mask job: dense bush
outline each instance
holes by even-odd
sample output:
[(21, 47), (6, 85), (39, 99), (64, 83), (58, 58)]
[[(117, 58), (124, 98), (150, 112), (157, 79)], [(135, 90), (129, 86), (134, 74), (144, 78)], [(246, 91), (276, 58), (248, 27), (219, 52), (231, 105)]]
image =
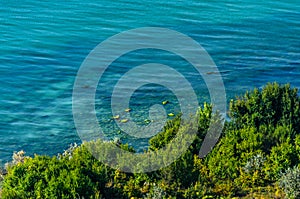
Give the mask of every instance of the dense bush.
[[(4, 178), (2, 194), (2, 198), (227, 198), (235, 197), (254, 198), (281, 198), (285, 196), (289, 198), (299, 198), (300, 136), (300, 115), (298, 91), (288, 85), (280, 85), (275, 83), (266, 85), (262, 90), (256, 89), (235, 100), (231, 100), (229, 114), (230, 120), (226, 122), (224, 132), (212, 152), (204, 158), (199, 158), (198, 154), (211, 120), (216, 117), (212, 112), (212, 105), (206, 104), (197, 112), (198, 127), (197, 137), (186, 152), (179, 157), (175, 162), (155, 172), (130, 174), (115, 170), (101, 163), (90, 154), (87, 148), (94, 148), (94, 155), (109, 158), (113, 163), (117, 157), (109, 153), (111, 145), (100, 140), (86, 143), (80, 146), (72, 146), (61, 155), (54, 157), (43, 156), (27, 157), (22, 153), (15, 157), (16, 161), (6, 167), (8, 173)], [(165, 146), (179, 133), (180, 129), (188, 130), (191, 123), (184, 121), (180, 115), (167, 123), (163, 130), (149, 141), (149, 150), (144, 153), (154, 152)], [(134, 148), (116, 142), (115, 144), (123, 149), (135, 153)], [(124, 160), (119, 168), (129, 163)]]
[(283, 173), (281, 178), (280, 181), (280, 186), (283, 187), (284, 190), (286, 194), (286, 197), (289, 198), (295, 199), (300, 198), (300, 168), (295, 166), (294, 168), (289, 168)]
[(4, 180), (2, 198), (78, 198), (80, 197), (89, 198), (93, 195), (93, 198), (100, 198), (101, 195), (100, 190), (104, 189), (106, 183), (109, 179), (109, 172), (106, 167), (92, 157), (90, 153), (82, 145), (65, 156), (61, 155), (58, 157), (36, 156), (33, 158), (26, 158), (23, 163), (19, 163), (14, 166), (8, 166), (8, 174)]

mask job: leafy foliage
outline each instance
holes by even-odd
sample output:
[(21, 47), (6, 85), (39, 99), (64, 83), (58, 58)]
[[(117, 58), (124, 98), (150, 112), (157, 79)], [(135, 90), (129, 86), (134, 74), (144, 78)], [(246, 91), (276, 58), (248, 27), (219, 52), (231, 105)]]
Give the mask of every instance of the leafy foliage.
[(287, 199), (288, 198), (297, 199), (295, 198), (300, 198), (300, 171), (299, 167), (296, 167), (296, 166), (292, 168), (288, 168), (282, 176), (280, 180), (280, 186), (282, 186), (286, 194)]
[[(289, 198), (299, 198), (300, 136), (300, 115), (298, 90), (290, 88), (289, 84), (280, 86), (276, 83), (270, 83), (263, 88), (247, 92), (244, 96), (231, 101), (229, 114), (230, 120), (226, 122), (221, 138), (211, 153), (204, 158), (199, 158), (198, 154), (204, 138), (207, 133), (211, 120), (216, 118), (217, 114), (212, 114), (212, 105), (206, 104), (200, 108), (196, 114), (197, 122), (197, 136), (186, 152), (179, 157), (175, 162), (155, 172), (129, 174), (116, 169), (112, 169), (93, 157), (110, 159), (112, 164), (116, 163), (117, 156), (109, 152), (112, 143), (106, 143), (100, 140), (85, 143), (81, 146), (73, 145), (62, 154), (55, 157), (42, 156), (26, 157), (23, 152), (15, 153), (13, 162), (7, 166), (7, 174), (4, 178), (2, 194), (2, 198), (140, 198), (228, 198), (233, 197), (256, 198), (281, 198), (285, 196)], [(173, 120), (169, 121), (159, 134), (149, 140), (149, 150), (144, 153), (154, 152), (164, 147), (179, 134), (180, 129), (189, 130), (191, 124), (178, 115)], [(132, 153), (136, 153), (134, 149), (127, 144), (121, 144), (119, 140), (113, 144)], [(131, 164), (128, 160), (118, 161), (118, 168)], [(92, 147), (93, 155), (88, 152)]]
[(93, 198), (100, 198), (101, 195), (100, 190), (105, 188), (105, 184), (109, 179), (109, 173), (108, 168), (104, 166), (99, 162), (86, 150), (84, 146), (80, 146), (71, 152), (64, 155), (60, 155), (59, 158), (55, 157), (41, 156), (36, 156), (33, 158), (26, 158), (23, 163), (12, 166), (8, 166), (8, 174), (4, 180), (2, 198), (76, 198), (80, 197), (89, 198), (93, 195)]

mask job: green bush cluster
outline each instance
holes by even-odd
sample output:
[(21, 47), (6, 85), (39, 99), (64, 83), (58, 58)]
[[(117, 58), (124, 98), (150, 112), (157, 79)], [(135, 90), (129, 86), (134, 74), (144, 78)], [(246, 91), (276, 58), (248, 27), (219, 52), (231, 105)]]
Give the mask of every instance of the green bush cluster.
[(109, 173), (108, 168), (104, 166), (93, 158), (91, 154), (82, 145), (72, 151), (72, 153), (65, 156), (61, 155), (58, 157), (38, 156), (38, 155), (33, 158), (27, 157), (23, 163), (19, 163), (13, 166), (8, 166), (8, 175), (5, 176), (2, 195), (3, 198), (78, 198), (80, 197), (89, 198), (93, 195), (93, 198), (100, 198), (100, 191), (105, 187), (105, 183), (109, 178)]
[[(235, 100), (231, 100), (229, 114), (230, 120), (226, 122), (221, 137), (213, 150), (204, 158), (199, 158), (198, 154), (212, 118), (216, 118), (212, 111), (212, 105), (206, 104), (197, 111), (197, 136), (186, 152), (179, 157), (175, 162), (155, 172), (130, 174), (122, 172), (117, 169), (113, 169), (103, 164), (94, 157), (100, 154), (107, 159), (111, 159), (112, 164), (117, 157), (112, 156), (109, 152), (112, 143), (106, 143), (100, 140), (83, 144), (79, 146), (72, 146), (62, 154), (55, 157), (42, 156), (26, 157), (6, 167), (8, 173), (4, 178), (2, 189), (2, 198), (9, 198), (131, 198), (230, 198), (234, 197), (253, 198), (299, 198), (300, 136), (300, 115), (298, 91), (288, 85), (279, 85), (275, 83), (270, 83), (260, 90), (256, 89)], [(149, 150), (143, 153), (154, 152), (166, 146), (179, 132), (181, 127), (187, 131), (192, 123), (184, 122), (180, 115), (167, 123), (163, 130), (149, 141)], [(125, 150), (135, 153), (133, 148), (116, 142), (115, 144)], [(92, 156), (87, 149), (92, 147), (95, 152)], [(124, 160), (119, 167), (130, 164)]]

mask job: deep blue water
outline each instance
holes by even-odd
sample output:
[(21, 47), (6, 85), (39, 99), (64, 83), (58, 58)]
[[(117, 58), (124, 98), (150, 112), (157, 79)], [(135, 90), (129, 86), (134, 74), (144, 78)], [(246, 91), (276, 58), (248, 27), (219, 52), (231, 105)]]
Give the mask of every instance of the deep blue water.
[[(95, 46), (109, 37), (129, 29), (149, 26), (169, 28), (183, 33), (191, 37), (202, 45), (212, 57), (221, 72), (225, 86), (228, 99), (240, 94), (249, 89), (262, 86), (266, 83), (276, 81), (280, 83), (290, 82), (292, 86), (300, 88), (300, 1), (287, 0), (282, 2), (278, 1), (264, 0), (259, 2), (247, 0), (231, 1), (227, 0), (219, 1), (178, 1), (164, 2), (155, 0), (127, 1), (88, 1), (75, 0), (64, 2), (55, 0), (49, 1), (41, 1), (25, 0), (20, 2), (12, 1), (1, 1), (0, 8), (0, 162), (4, 163), (10, 159), (13, 151), (24, 149), (28, 155), (39, 154), (54, 155), (67, 147), (71, 142), (80, 142), (74, 125), (72, 113), (72, 88), (78, 70), (83, 60)], [(173, 55), (156, 52), (142, 51), (123, 56), (112, 64), (113, 68), (108, 70), (97, 91), (96, 107), (99, 122), (107, 124), (107, 133), (113, 137), (118, 136), (126, 140), (124, 136), (117, 133), (106, 106), (109, 101), (109, 97), (113, 85), (123, 72), (136, 65), (155, 61), (176, 67), (188, 76), (194, 71), (185, 71), (187, 63), (183, 60)], [(169, 90), (153, 84), (147, 87), (139, 89), (133, 97), (132, 106), (138, 122), (148, 118), (143, 116), (150, 104), (159, 103), (167, 98), (172, 102), (168, 111), (177, 112), (176, 100)], [(203, 80), (197, 76), (190, 75), (189, 79), (194, 85), (200, 102), (210, 100)]]

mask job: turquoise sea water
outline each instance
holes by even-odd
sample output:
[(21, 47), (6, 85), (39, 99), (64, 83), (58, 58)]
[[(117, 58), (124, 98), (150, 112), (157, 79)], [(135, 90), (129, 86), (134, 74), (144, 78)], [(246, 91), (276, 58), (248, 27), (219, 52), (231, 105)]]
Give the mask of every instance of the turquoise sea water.
[[(154, 0), (128, 1), (89, 1), (74, 0), (65, 2), (55, 0), (45, 1), (24, 0), (19, 2), (13, 1), (1, 1), (0, 8), (0, 162), (4, 163), (9, 160), (12, 152), (23, 149), (30, 155), (35, 153), (53, 155), (60, 152), (73, 142), (80, 142), (74, 125), (72, 113), (72, 90), (77, 71), (84, 59), (95, 46), (109, 37), (122, 31), (142, 27), (165, 27), (181, 32), (191, 37), (201, 44), (209, 53), (220, 70), (225, 86), (228, 99), (240, 94), (249, 89), (262, 86), (268, 82), (276, 81), (280, 83), (290, 82), (292, 86), (300, 88), (300, 1), (278, 1), (264, 0), (259, 2), (247, 0), (231, 1), (227, 0), (219, 1), (178, 1), (166, 2)], [(209, 101), (208, 93), (201, 77), (193, 75), (193, 71), (185, 70), (187, 64), (182, 59), (167, 53), (155, 51), (139, 51), (126, 55), (115, 61), (98, 87), (96, 98), (96, 106), (99, 122), (107, 125), (107, 132), (111, 137), (119, 136), (126, 141), (127, 138), (117, 133), (114, 128), (108, 106), (113, 85), (125, 71), (137, 65), (154, 61), (170, 65), (184, 73), (195, 88), (198, 95), (199, 101)], [(172, 102), (168, 109), (173, 112), (178, 112), (177, 101), (167, 89), (154, 85), (149, 85), (138, 90), (133, 97), (132, 107), (137, 109), (136, 113), (137, 123), (139, 118), (146, 119), (145, 114), (150, 104), (159, 103), (167, 98)], [(138, 140), (143, 143), (147, 140)]]

